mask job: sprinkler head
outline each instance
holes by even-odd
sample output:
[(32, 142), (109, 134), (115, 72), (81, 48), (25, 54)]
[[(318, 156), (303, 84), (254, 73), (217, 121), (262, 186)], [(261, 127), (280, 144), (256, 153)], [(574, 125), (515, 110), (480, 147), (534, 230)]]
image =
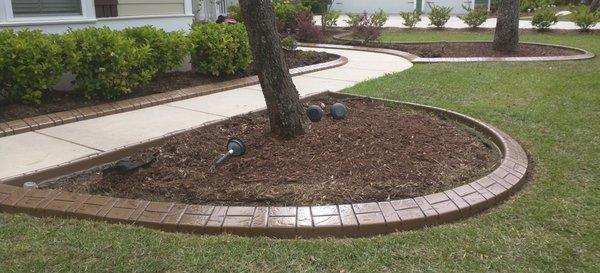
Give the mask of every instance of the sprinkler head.
[(334, 119), (345, 119), (347, 115), (347, 109), (345, 105), (339, 102), (332, 105), (330, 111), (331, 114)]
[(312, 122), (316, 122), (320, 121), (322, 117), (324, 112), (322, 108), (320, 106), (316, 105), (311, 105), (307, 108), (306, 113), (308, 117)]

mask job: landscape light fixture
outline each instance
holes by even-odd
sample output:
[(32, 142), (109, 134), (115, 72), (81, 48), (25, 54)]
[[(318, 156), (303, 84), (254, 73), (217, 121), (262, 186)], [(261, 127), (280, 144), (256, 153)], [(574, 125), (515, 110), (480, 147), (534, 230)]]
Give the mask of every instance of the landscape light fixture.
[(324, 113), (323, 109), (320, 106), (316, 105), (311, 105), (307, 108), (306, 113), (310, 121), (315, 122), (316, 122), (320, 121)]
[(246, 147), (243, 141), (240, 139), (233, 137), (228, 140), (227, 145), (227, 152), (214, 162), (211, 167), (211, 171), (215, 169), (216, 169), (217, 165), (221, 164), (222, 163), (230, 157), (233, 156), (240, 156), (245, 154), (246, 152)]
[(345, 119), (347, 115), (347, 107), (343, 104), (338, 102), (338, 103), (333, 104), (330, 109), (330, 115), (335, 119)]

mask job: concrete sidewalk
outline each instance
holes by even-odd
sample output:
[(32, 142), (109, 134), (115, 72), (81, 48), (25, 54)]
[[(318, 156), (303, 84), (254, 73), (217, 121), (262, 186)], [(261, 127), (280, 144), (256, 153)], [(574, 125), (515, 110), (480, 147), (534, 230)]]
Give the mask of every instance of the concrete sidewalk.
[[(456, 16), (451, 16), (445, 27), (454, 29), (469, 28), (461, 19)], [(398, 15), (390, 15), (388, 20), (385, 25), (385, 27), (393, 27), (406, 28), (403, 24), (403, 19)], [(573, 22), (565, 21), (559, 21), (558, 23), (550, 27), (550, 29), (576, 30), (579, 29)], [(496, 18), (489, 18), (479, 27), (484, 28), (495, 28), (496, 24)], [(418, 28), (431, 28), (430, 24), (430, 20), (424, 15), (421, 20), (416, 26)], [(534, 28), (531, 24), (531, 20), (520, 20), (519, 28), (524, 29), (530, 29)], [(345, 15), (341, 15), (336, 24), (340, 27), (346, 27), (349, 25), (345, 22), (349, 17)], [(320, 24), (320, 16), (315, 16), (315, 20), (319, 26)], [(594, 27), (591, 29), (600, 29), (600, 23)]]
[[(173, 132), (188, 129), (236, 115), (264, 108), (265, 104), (260, 85), (246, 87), (132, 111), (62, 125), (11, 136), (0, 138), (0, 180), (75, 160), (158, 137)], [(411, 67), (412, 63), (400, 57), (384, 54), (359, 51), (313, 48), (302, 48), (306, 50), (325, 51), (347, 57), (349, 62), (344, 66), (293, 77), (294, 82), (301, 96), (324, 91), (338, 91), (351, 86), (358, 82), (405, 70)]]

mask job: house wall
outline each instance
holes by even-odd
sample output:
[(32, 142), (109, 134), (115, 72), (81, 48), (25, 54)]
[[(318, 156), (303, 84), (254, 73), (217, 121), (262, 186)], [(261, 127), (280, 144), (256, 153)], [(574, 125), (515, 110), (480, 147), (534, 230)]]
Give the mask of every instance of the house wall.
[(77, 29), (92, 26), (100, 27), (105, 26), (115, 29), (122, 29), (128, 27), (151, 25), (169, 31), (183, 30), (188, 31), (193, 21), (192, 5), (192, 0), (119, 0), (118, 11), (119, 17), (96, 18), (95, 13), (94, 0), (82, 0), (83, 15), (69, 16), (35, 17), (27, 18), (15, 18), (10, 16), (7, 12), (12, 12), (9, 5), (11, 0), (0, 0), (0, 29), (6, 28), (21, 29), (27, 28), (32, 29), (39, 29), (48, 33), (61, 33), (66, 31), (70, 28)]
[[(365, 11), (369, 13), (372, 13), (380, 9), (389, 14), (397, 14), (404, 11), (413, 11), (416, 7), (416, 0), (334, 0), (332, 8), (340, 11), (344, 13), (360, 13)], [(441, 6), (452, 7), (452, 14), (462, 14), (466, 11), (460, 5), (464, 4), (472, 7), (472, 0), (423, 0), (422, 6), (422, 10), (425, 14), (430, 11), (429, 6), (426, 4), (429, 3)]]
[(184, 14), (184, 0), (119, 0), (117, 8), (119, 16), (131, 16), (154, 15), (181, 14)]

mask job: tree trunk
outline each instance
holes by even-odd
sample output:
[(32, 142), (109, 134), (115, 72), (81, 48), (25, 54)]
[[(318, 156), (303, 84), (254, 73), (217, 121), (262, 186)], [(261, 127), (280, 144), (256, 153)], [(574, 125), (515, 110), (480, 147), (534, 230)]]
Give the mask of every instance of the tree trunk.
[(593, 0), (590, 5), (590, 9), (589, 7), (590, 12), (594, 12), (597, 11), (600, 6), (600, 0)]
[(321, 27), (323, 32), (327, 31), (326, 30), (326, 24), (325, 16), (327, 12), (327, 5), (325, 1), (322, 1), (321, 6)]
[(495, 30), (495, 34), (493, 44), (493, 49), (499, 51), (511, 52), (517, 50), (519, 37), (518, 38), (519, 16), (519, 0), (499, 0), (497, 23)]
[(240, 0), (239, 2), (244, 20), (248, 33), (253, 56), (253, 61), (255, 65), (266, 103), (269, 117), (271, 132), (282, 138), (292, 138), (304, 133), (306, 119), (303, 108), (299, 101), (299, 94), (293, 82), (281, 48), (279, 36), (276, 30), (273, 3), (269, 0)]

